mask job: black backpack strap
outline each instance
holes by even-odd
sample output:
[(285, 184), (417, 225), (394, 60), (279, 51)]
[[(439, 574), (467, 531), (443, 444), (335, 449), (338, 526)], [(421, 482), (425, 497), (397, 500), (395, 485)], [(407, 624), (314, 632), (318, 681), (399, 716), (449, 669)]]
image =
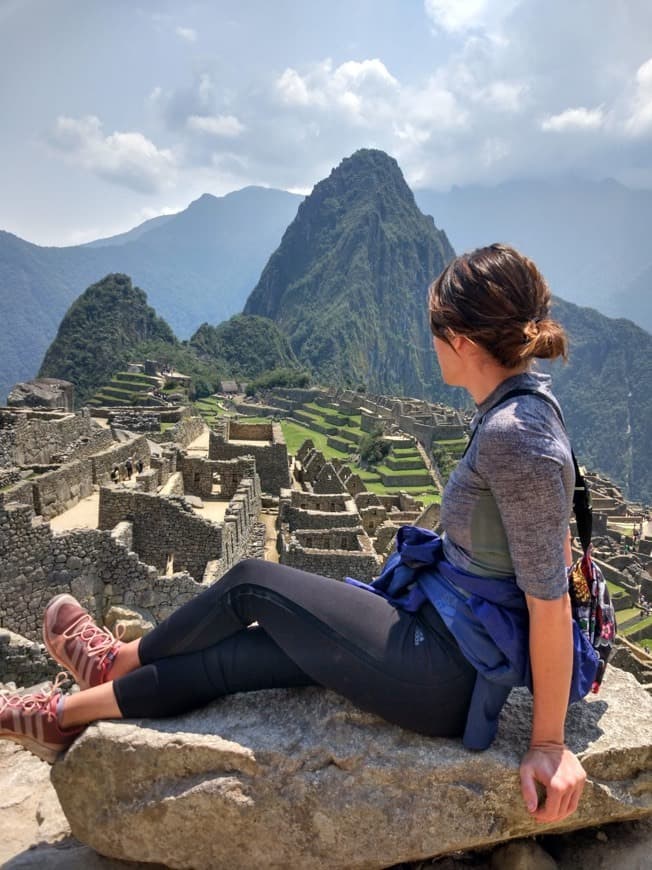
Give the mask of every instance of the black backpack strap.
[[(592, 529), (592, 508), (590, 492), (585, 479), (580, 470), (575, 454), (571, 446), (571, 452), (575, 473), (575, 482), (573, 498), (573, 503), (578, 535), (585, 554), (588, 550), (591, 543)], [(519, 388), (510, 391), (504, 395), (482, 415), (472, 433), (461, 458), (465, 456), (470, 447), (474, 437), (485, 416), (492, 410), (513, 398), (524, 395), (533, 395), (544, 401), (553, 408), (563, 428), (567, 431), (564, 419), (558, 406), (549, 396), (535, 389)]]

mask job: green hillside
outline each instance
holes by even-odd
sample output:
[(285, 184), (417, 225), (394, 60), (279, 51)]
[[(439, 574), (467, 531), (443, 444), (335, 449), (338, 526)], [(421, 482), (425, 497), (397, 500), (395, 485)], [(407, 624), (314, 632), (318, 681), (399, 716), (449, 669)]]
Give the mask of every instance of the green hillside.
[(58, 377), (72, 382), (75, 386), (76, 402), (82, 403), (93, 394), (98, 387), (110, 380), (115, 371), (123, 368), (134, 358), (139, 359), (139, 347), (146, 342), (160, 343), (165, 347), (175, 345), (176, 340), (170, 328), (147, 303), (145, 291), (133, 286), (128, 275), (110, 274), (101, 281), (90, 286), (72, 305), (61, 322), (56, 337), (45, 355), (39, 373), (40, 377)]
[(439, 379), (424, 313), (427, 287), (453, 253), (444, 233), (436, 228), (432, 219), (421, 214), (395, 160), (380, 151), (362, 150), (345, 160), (305, 199), (245, 305), (245, 313), (271, 317), (288, 337), (297, 356), (322, 382), (340, 384), (366, 384), (372, 391), (424, 396)]
[(3, 340), (0, 346), (0, 404), (15, 381), (32, 379), (69, 306), (84, 289), (109, 273), (128, 273), (136, 284), (148, 289), (150, 302), (180, 337), (187, 337), (203, 322), (217, 323), (240, 311), (245, 299), (259, 277), (267, 258), (278, 244), (285, 229), (294, 216), (301, 197), (284, 191), (251, 187), (219, 197), (205, 194), (180, 213), (150, 220), (127, 233), (93, 243), (62, 248), (40, 247), (0, 230), (0, 322), (3, 326)]
[(189, 348), (202, 360), (218, 365), (237, 379), (248, 379), (255, 378), (276, 368), (298, 368), (299, 364), (287, 338), (283, 335), (276, 324), (268, 318), (246, 315), (236, 315), (227, 321), (214, 327), (204, 323), (190, 339)]

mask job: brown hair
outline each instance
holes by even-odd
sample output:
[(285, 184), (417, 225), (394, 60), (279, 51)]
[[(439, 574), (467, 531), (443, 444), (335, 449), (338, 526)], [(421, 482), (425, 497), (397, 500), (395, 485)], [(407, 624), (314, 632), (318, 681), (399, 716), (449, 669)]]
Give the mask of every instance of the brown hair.
[(430, 329), (433, 335), (447, 341), (452, 334), (464, 335), (483, 347), (503, 366), (511, 368), (535, 358), (567, 358), (567, 339), (563, 327), (550, 317), (551, 293), (545, 280), (533, 262), (508, 245), (497, 243), (454, 258), (429, 288)]

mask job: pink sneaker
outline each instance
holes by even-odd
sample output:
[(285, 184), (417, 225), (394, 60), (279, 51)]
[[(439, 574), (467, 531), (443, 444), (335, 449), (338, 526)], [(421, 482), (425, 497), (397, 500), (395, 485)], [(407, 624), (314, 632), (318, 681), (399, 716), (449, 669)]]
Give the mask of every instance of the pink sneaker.
[(121, 646), (120, 635), (116, 638), (108, 629), (97, 626), (91, 615), (71, 595), (63, 593), (54, 597), (46, 607), (43, 624), (43, 639), (49, 654), (61, 665), (71, 672), (80, 689), (85, 689), (107, 682), (116, 654)]
[(65, 729), (59, 728), (56, 711), (58, 700), (61, 695), (60, 683), (68, 679), (66, 674), (60, 673), (51, 688), (42, 692), (26, 694), (0, 694), (0, 737), (17, 742), (43, 760), (53, 763), (59, 753), (65, 750), (84, 729), (80, 727)]

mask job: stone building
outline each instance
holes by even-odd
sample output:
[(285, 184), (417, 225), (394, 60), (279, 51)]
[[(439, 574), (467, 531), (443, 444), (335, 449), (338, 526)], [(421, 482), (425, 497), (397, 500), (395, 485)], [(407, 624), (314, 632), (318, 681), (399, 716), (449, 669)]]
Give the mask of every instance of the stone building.
[(280, 424), (274, 422), (264, 423), (250, 423), (232, 420), (224, 420), (219, 431), (211, 431), (209, 439), (209, 459), (214, 460), (232, 459), (247, 454), (255, 458), (257, 472), (260, 478), (262, 491), (278, 496), (280, 489), (290, 487), (290, 480), (287, 449)]

